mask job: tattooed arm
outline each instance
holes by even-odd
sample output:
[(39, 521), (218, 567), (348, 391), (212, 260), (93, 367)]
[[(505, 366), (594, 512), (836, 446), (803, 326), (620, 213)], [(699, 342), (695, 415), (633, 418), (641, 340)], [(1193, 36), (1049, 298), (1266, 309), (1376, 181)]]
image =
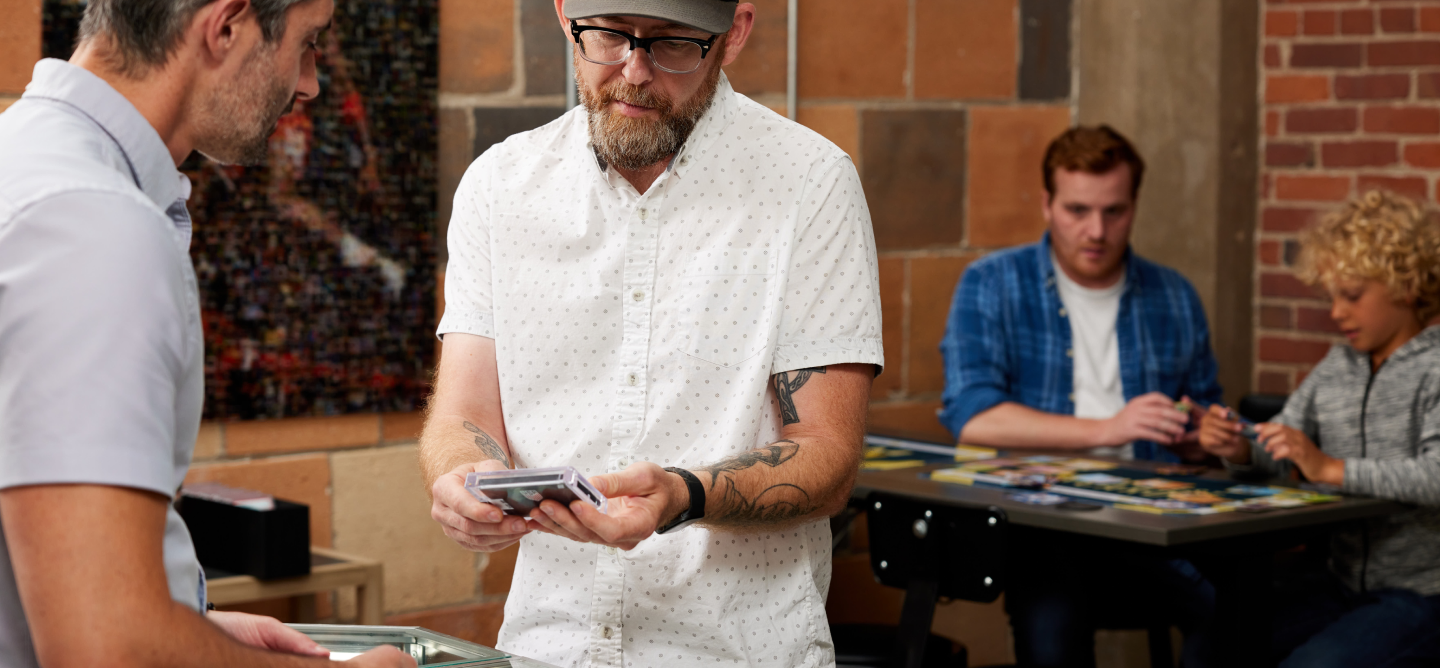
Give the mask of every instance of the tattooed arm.
[(502, 549), (518, 541), (527, 531), (524, 520), (516, 517), (506, 517), (497, 509), (474, 499), (463, 487), (465, 473), (512, 468), (513, 462), (506, 439), (501, 403), (494, 340), (456, 332), (445, 335), (434, 391), (429, 404), (419, 447), (421, 470), (432, 499), (432, 515), (448, 536), (467, 549), (486, 552)]
[(706, 488), (706, 515), (701, 523), (730, 530), (768, 530), (827, 517), (844, 509), (861, 460), (868, 397), (874, 373), (872, 365), (851, 364), (782, 372), (772, 377), (775, 398), (782, 422), (782, 440), (694, 470)]
[[(781, 440), (692, 471), (707, 490), (704, 524), (729, 531), (772, 531), (827, 517), (843, 510), (859, 469), (868, 397), (874, 374), (873, 365), (848, 364), (780, 373), (774, 376), (775, 398), (782, 419)], [(531, 514), (541, 530), (574, 540), (630, 549), (689, 507), (689, 491), (681, 477), (649, 462), (639, 462), (619, 473), (594, 476), (589, 480), (611, 500), (607, 516), (578, 501), (568, 508), (551, 500), (540, 503), (541, 513)]]

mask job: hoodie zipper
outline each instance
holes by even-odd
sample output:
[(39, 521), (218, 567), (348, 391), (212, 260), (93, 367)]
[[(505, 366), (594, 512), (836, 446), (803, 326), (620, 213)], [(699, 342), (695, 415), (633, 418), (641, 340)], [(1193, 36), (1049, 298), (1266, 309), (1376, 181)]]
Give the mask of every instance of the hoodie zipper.
[[(1362, 408), (1360, 418), (1360, 441), (1361, 449), (1360, 458), (1365, 459), (1367, 451), (1366, 418), (1368, 410), (1368, 401), (1374, 381), (1385, 362), (1380, 365), (1369, 374), (1362, 400)], [(1368, 522), (1361, 524), (1362, 532), (1362, 567), (1360, 575), (1360, 590), (1362, 594), (1367, 592), (1368, 559), (1369, 553)]]

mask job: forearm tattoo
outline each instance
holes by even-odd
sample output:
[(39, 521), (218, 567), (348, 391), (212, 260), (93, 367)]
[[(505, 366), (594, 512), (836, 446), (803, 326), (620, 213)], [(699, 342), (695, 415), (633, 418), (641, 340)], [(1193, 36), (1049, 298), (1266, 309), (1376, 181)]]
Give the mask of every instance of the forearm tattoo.
[(737, 474), (762, 464), (772, 468), (777, 468), (794, 458), (801, 446), (793, 441), (783, 440), (764, 447), (746, 452), (700, 469), (711, 474), (710, 492), (714, 494), (718, 487), (721, 508), (712, 516), (717, 522), (734, 525), (755, 525), (775, 523), (808, 516), (820, 508), (810, 500), (810, 494), (798, 485), (790, 483), (771, 484), (752, 495), (745, 495), (737, 481)]
[(466, 421), (462, 424), (466, 430), (476, 435), (474, 440), (477, 447), (488, 457), (502, 462), (507, 468), (511, 468), (511, 462), (505, 453), (503, 448), (500, 444), (478, 427)]
[(810, 379), (813, 374), (826, 374), (826, 367), (814, 367), (791, 372), (782, 372), (774, 375), (773, 380), (782, 418), (782, 425), (788, 425), (798, 423), (801, 419), (796, 408), (793, 397)]

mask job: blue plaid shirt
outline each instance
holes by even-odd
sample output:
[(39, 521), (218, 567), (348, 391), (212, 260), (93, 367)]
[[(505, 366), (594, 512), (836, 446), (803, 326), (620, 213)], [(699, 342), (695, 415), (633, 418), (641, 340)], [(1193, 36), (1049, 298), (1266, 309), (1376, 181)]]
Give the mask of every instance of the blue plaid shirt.
[[(1037, 410), (1064, 415), (1074, 415), (1071, 331), (1057, 287), (1048, 232), (1041, 242), (992, 254), (968, 267), (955, 293), (945, 336), (940, 346), (945, 362), (946, 383), (940, 420), (958, 437), (966, 423), (976, 415), (1003, 402), (1015, 402)], [(1121, 380), (1126, 401), (1154, 391), (1176, 398), (1187, 395), (1204, 405), (1222, 401), (1203, 307), (1191, 284), (1176, 271), (1142, 259), (1127, 250), (1125, 287), (1116, 321)], [(1178, 457), (1164, 447), (1149, 441), (1136, 441), (1133, 448), (1136, 459), (1178, 461)]]

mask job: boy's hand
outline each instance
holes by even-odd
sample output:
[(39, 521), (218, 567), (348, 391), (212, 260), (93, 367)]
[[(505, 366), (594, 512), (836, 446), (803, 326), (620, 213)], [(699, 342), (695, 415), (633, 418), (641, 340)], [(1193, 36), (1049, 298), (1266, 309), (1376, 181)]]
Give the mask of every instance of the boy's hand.
[(1200, 445), (1205, 451), (1221, 457), (1234, 464), (1246, 465), (1251, 462), (1249, 442), (1241, 437), (1242, 427), (1239, 422), (1232, 419), (1229, 409), (1213, 403), (1200, 419), (1199, 438)]
[(1257, 431), (1266, 451), (1275, 461), (1288, 460), (1294, 463), (1310, 481), (1332, 484), (1338, 486), (1343, 484), (1344, 476), (1344, 461), (1324, 454), (1303, 432), (1287, 426), (1276, 423), (1258, 424)]

